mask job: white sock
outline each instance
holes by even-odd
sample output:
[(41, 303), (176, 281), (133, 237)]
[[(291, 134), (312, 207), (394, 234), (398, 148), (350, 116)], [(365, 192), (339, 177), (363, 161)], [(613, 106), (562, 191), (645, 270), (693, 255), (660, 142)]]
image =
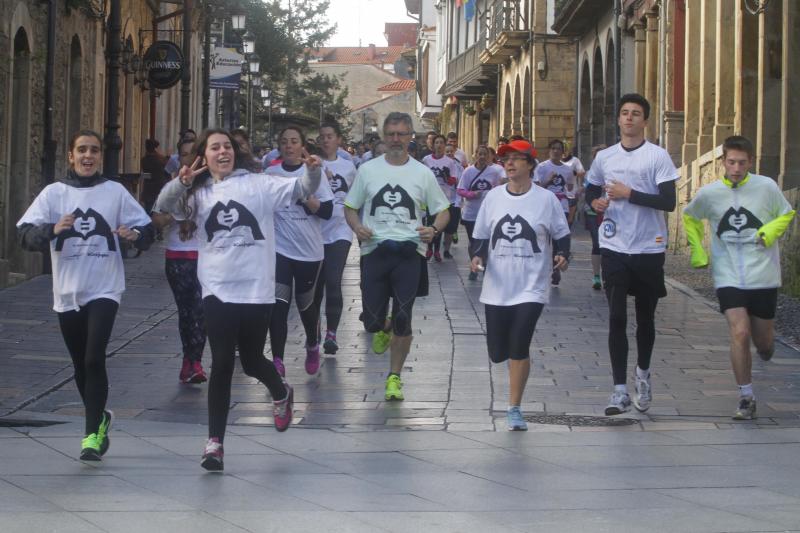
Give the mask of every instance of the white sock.
[(623, 394), (627, 394), (627, 389), (626, 384), (621, 384), (619, 385), (615, 385), (614, 388), (614, 392), (620, 393)]
[(738, 385), (740, 398), (743, 397), (750, 397), (754, 398), (754, 394), (752, 386), (752, 383), (744, 385), (739, 386)]
[(636, 369), (636, 374), (639, 379), (645, 379), (649, 378), (650, 374), (649, 369), (647, 370), (643, 370), (637, 366)]

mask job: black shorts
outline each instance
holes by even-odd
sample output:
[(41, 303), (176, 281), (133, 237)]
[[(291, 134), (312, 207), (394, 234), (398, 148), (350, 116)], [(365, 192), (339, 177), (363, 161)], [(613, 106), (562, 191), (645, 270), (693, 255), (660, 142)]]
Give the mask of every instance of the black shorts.
[(461, 218), (461, 208), (451, 205), (448, 210), (449, 210), (449, 219), (448, 223), (443, 231), (444, 234), (451, 235), (457, 232), (459, 223)]
[(510, 358), (514, 360), (523, 360), (529, 358), (530, 346), (537, 322), (544, 307), (542, 303), (527, 302), (510, 306), (503, 306), (485, 305), (485, 311), (487, 334), (487, 344), (490, 360), (495, 363), (500, 363)]
[(777, 303), (778, 288), (764, 289), (752, 289), (748, 290), (731, 287), (716, 288), (716, 292), (720, 306), (720, 312), (724, 314), (726, 310), (736, 308), (745, 308), (749, 315), (766, 320), (770, 320), (775, 318)]
[(383, 329), (388, 311), (387, 302), (392, 297), (392, 321), (394, 334), (398, 336), (410, 336), (412, 331), (411, 322), (414, 302), (420, 287), (422, 261), (426, 259), (418, 254), (414, 243), (408, 242), (413, 246), (406, 248), (379, 247), (363, 257), (362, 284), (363, 323), (366, 330), (373, 333)]
[(628, 295), (650, 295), (656, 298), (664, 298), (667, 294), (664, 278), (665, 253), (643, 254), (625, 254), (601, 248), (602, 258), (601, 262), (603, 283), (607, 291), (614, 287), (624, 287)]

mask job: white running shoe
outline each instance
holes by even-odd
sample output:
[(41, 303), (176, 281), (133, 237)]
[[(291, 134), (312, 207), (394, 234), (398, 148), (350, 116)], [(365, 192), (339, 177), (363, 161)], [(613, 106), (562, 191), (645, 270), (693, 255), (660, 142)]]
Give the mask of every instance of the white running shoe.
[(605, 410), (605, 415), (610, 416), (624, 413), (630, 410), (631, 402), (630, 396), (627, 392), (625, 393), (614, 391), (611, 396), (608, 405)]
[(652, 398), (650, 379), (649, 372), (647, 378), (641, 378), (637, 375), (635, 379), (635, 394), (633, 400), (633, 404), (636, 409), (641, 412), (645, 412), (649, 409)]

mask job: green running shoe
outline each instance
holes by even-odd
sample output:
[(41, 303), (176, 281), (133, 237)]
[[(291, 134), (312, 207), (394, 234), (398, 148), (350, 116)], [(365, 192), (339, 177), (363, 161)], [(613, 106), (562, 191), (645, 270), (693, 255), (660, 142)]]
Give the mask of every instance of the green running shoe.
[(395, 374), (388, 375), (386, 382), (385, 391), (385, 400), (390, 401), (400, 401), (404, 400), (404, 396), (402, 390), (403, 385), (400, 376)]
[(101, 441), (98, 437), (97, 433), (93, 433), (83, 438), (81, 446), (82, 448), (80, 456), (80, 459), (84, 461), (101, 461)]
[(100, 452), (102, 457), (107, 451), (110, 444), (110, 439), (108, 435), (112, 426), (114, 419), (114, 413), (110, 410), (104, 410), (101, 422), (97, 432), (97, 437), (100, 443)]
[(389, 347), (391, 340), (391, 332), (380, 331), (373, 334), (372, 347), (374, 353), (378, 354), (382, 354), (386, 352)]

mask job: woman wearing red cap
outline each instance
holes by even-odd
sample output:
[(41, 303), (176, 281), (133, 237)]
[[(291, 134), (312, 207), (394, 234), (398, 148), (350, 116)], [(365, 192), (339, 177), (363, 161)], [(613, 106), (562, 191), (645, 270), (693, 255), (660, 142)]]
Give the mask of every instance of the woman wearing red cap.
[[(535, 152), (529, 141), (515, 140), (499, 148), (498, 155), (502, 158), (509, 182), (488, 192), (479, 210), (473, 232), (476, 245), (471, 264), (472, 273), (481, 270), (488, 259), (480, 300), (485, 306), (489, 358), (496, 363), (509, 361), (510, 392), (508, 414), (508, 429), (512, 431), (525, 431), (527, 427), (520, 408), (523, 394), (530, 370), (530, 345), (536, 324), (544, 306), (549, 300), (551, 272), (555, 269), (567, 270), (570, 245), (569, 228), (558, 199), (550, 192), (533, 184), (531, 173), (534, 167)], [(551, 245), (556, 251), (552, 261)]]

